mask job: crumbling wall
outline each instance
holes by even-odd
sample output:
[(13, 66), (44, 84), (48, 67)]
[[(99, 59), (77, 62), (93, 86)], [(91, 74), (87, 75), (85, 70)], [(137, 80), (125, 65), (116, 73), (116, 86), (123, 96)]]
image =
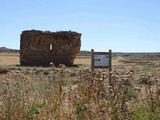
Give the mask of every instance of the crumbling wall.
[(32, 30), (30, 31), (23, 31), (21, 35), (20, 44), (20, 64), (23, 65), (40, 65), (45, 66), (50, 64), (50, 62), (52, 62), (56, 65), (60, 64), (64, 64), (67, 66), (72, 66), (75, 58), (77, 54), (80, 50), (81, 44), (81, 34), (76, 32), (67, 31), (55, 32), (47, 32)]

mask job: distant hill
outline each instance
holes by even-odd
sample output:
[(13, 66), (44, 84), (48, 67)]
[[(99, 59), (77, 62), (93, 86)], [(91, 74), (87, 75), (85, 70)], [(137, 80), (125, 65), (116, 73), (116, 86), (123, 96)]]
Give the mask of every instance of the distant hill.
[[(158, 56), (160, 56), (160, 52), (133, 52), (135, 53), (131, 52), (133, 53), (127, 52), (113, 52), (113, 54), (112, 52), (113, 56), (124, 56), (137, 55), (145, 55), (152, 54)], [(85, 51), (83, 50), (79, 52), (78, 55), (79, 56), (90, 56), (91, 55), (91, 51)]]
[(7, 47), (0, 47), (0, 52), (9, 52), (7, 53), (19, 52), (19, 50), (6, 48)]
[(83, 50), (79, 52), (78, 55), (79, 56), (90, 56), (92, 54), (90, 53), (92, 52)]
[(128, 52), (115, 52), (112, 54), (119, 56), (124, 56), (137, 55), (151, 55), (152, 54), (153, 55), (160, 56), (160, 52), (133, 52), (135, 53), (131, 52), (132, 53)]

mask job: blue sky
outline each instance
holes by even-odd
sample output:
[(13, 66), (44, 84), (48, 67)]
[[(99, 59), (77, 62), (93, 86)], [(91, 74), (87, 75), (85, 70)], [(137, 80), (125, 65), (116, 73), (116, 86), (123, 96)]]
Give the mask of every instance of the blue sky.
[(9, 48), (14, 48), (19, 49), (20, 45), (20, 35), (23, 30), (29, 30), (33, 29), (42, 30), (58, 31), (63, 30), (69, 30), (76, 31), (82, 33), (82, 45), (81, 50), (89, 50), (93, 48), (97, 51), (107, 51), (110, 49), (115, 52), (160, 52), (160, 1), (158, 0), (0, 0), (0, 47), (5, 46)]

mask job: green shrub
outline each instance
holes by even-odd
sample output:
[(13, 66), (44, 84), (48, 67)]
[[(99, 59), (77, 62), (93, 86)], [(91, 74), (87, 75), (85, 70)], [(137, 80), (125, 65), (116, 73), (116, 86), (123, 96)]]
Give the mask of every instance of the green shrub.
[(5, 73), (9, 72), (8, 68), (1, 67), (0, 70), (0, 74), (7, 74)]

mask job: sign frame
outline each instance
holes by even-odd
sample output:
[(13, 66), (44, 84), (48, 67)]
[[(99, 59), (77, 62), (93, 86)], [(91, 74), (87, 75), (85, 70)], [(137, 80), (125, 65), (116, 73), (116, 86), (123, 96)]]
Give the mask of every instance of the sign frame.
[[(94, 68), (104, 68), (109, 70), (109, 83), (111, 86), (111, 82), (112, 72), (111, 74), (112, 68), (112, 51), (110, 48), (109, 52), (94, 52), (94, 49), (91, 49), (91, 70), (94, 71)], [(108, 66), (95, 66), (94, 63), (94, 56), (96, 55), (108, 55), (109, 56), (108, 61)]]

